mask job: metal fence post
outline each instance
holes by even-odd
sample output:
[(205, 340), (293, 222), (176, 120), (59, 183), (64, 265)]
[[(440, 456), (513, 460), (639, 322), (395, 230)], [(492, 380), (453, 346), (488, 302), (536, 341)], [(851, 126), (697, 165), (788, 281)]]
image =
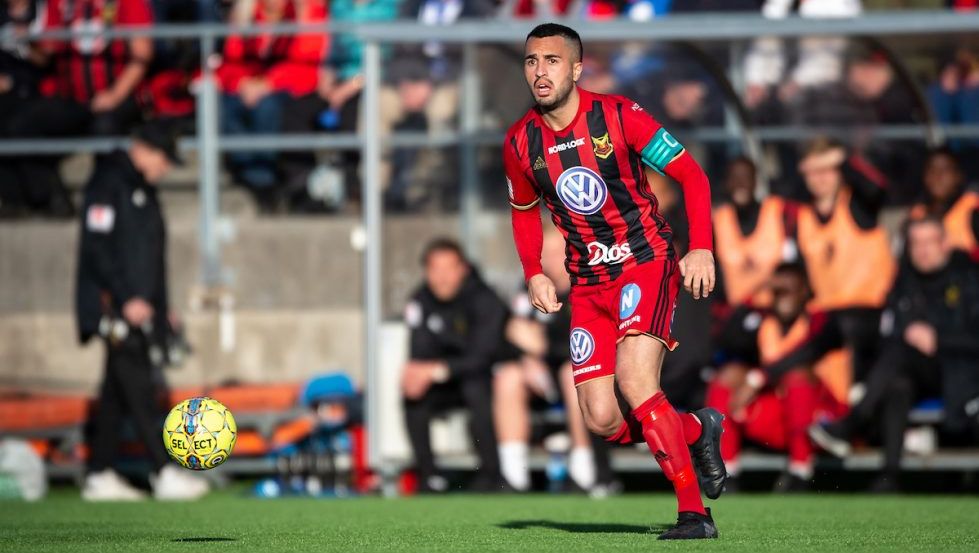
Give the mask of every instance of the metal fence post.
[(210, 287), (220, 285), (223, 281), (221, 261), (220, 242), (217, 230), (219, 211), (219, 154), (217, 142), (219, 133), (217, 85), (211, 58), (215, 49), (215, 36), (206, 33), (201, 39), (201, 62), (202, 72), (199, 84), (196, 114), (200, 188), (200, 232), (199, 237), (201, 256), (201, 278), (205, 286)]
[(479, 186), (479, 172), (476, 140), (482, 103), (480, 94), (479, 75), (477, 64), (477, 44), (467, 42), (463, 47), (463, 68), (460, 85), (460, 124), (461, 128), (460, 153), (461, 167), (460, 218), (462, 243), (468, 256), (472, 259), (478, 258), (478, 237), (476, 232), (480, 191)]
[(383, 474), (383, 467), (379, 467), (380, 434), (377, 430), (381, 408), (375, 394), (369, 392), (379, 389), (379, 370), (382, 290), (381, 283), (382, 218), (381, 207), (381, 180), (380, 176), (381, 146), (379, 109), (381, 77), (381, 55), (379, 42), (372, 40), (365, 43), (364, 56), (365, 84), (361, 107), (363, 130), (362, 152), (363, 198), (363, 223), (365, 227), (366, 245), (364, 256), (364, 345), (366, 404), (366, 425), (368, 432), (368, 449), (369, 465)]

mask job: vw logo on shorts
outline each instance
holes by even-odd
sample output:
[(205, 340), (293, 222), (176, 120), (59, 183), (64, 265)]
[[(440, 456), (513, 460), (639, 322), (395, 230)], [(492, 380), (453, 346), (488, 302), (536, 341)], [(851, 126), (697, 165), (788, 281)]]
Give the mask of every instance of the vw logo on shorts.
[(570, 210), (583, 215), (591, 215), (601, 210), (608, 196), (607, 186), (598, 174), (588, 168), (579, 166), (567, 169), (559, 177), (556, 184), (556, 191), (561, 200)]
[(571, 331), (570, 338), (570, 348), (571, 358), (574, 363), (580, 365), (588, 361), (594, 352), (595, 348), (595, 343), (591, 334), (583, 328), (575, 328)]
[(622, 288), (620, 299), (620, 319), (626, 319), (633, 315), (637, 308), (641, 297), (641, 289), (636, 283), (631, 283)]

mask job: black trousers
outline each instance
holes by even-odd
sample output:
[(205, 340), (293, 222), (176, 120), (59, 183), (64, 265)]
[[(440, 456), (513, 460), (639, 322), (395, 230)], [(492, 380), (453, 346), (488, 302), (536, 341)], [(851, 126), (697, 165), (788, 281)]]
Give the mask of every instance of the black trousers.
[(861, 382), (865, 380), (877, 360), (880, 344), (880, 310), (872, 308), (854, 308), (835, 311), (845, 343), (852, 355), (853, 377), (855, 381)]
[(454, 407), (465, 407), (469, 412), (469, 428), (480, 463), (478, 469), (482, 474), (495, 479), (500, 475), (498, 453), (493, 422), (492, 407), (492, 385), (491, 376), (466, 378), (432, 386), (424, 396), (418, 400), (405, 400), (404, 405), (408, 436), (414, 453), (417, 468), (422, 479), (437, 474), (430, 439), (430, 423), (436, 415)]
[(905, 431), (908, 425), (908, 416), (915, 402), (924, 398), (941, 396), (942, 375), (938, 361), (932, 357), (927, 357), (901, 340), (889, 341), (866, 379), (866, 395), (840, 423), (847, 434), (879, 430), (884, 452), (884, 472), (890, 476), (899, 473)]
[(132, 331), (126, 340), (114, 345), (106, 342), (105, 374), (99, 394), (97, 411), (93, 418), (89, 472), (96, 472), (112, 467), (116, 457), (120, 432), (124, 421), (130, 421), (149, 455), (153, 470), (157, 471), (169, 461), (162, 440), (162, 419), (157, 400), (160, 389), (154, 378), (154, 370), (149, 357), (147, 340), (139, 331)]

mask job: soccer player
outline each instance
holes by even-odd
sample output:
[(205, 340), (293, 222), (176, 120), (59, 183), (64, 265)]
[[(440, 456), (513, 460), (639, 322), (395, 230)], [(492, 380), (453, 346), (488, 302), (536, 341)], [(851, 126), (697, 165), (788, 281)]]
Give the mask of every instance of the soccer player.
[[(542, 198), (566, 242), (567, 265), (571, 278), (571, 358), (579, 404), (589, 430), (617, 442), (645, 441), (676, 492), (679, 513), (676, 525), (660, 535), (660, 539), (701, 539), (718, 537), (710, 511), (703, 506), (700, 488), (711, 498), (719, 497), (726, 475), (719, 449), (722, 416), (712, 409), (678, 415), (660, 389), (659, 376), (665, 350), (677, 347), (669, 329), (680, 282), (696, 299), (707, 297), (715, 285), (709, 183), (702, 170), (681, 145), (636, 103), (622, 97), (591, 93), (575, 86), (582, 71), (582, 45), (579, 35), (567, 26), (542, 23), (527, 36), (523, 71), (537, 105), (509, 129), (503, 148), (515, 241), (533, 306), (545, 313), (560, 311), (554, 284), (541, 268), (542, 224), (537, 204)], [(650, 190), (642, 163), (682, 183), (690, 227), (690, 252), (678, 262), (670, 228), (658, 212), (656, 199)]]

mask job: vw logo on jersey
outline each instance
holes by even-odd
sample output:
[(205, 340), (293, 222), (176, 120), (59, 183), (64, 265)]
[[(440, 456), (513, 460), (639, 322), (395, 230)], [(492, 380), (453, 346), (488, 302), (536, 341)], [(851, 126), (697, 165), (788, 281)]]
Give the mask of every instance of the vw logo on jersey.
[(559, 177), (556, 184), (556, 191), (561, 200), (570, 210), (583, 215), (591, 215), (601, 210), (608, 196), (607, 186), (599, 175), (586, 167), (577, 166), (565, 170)]
[(632, 316), (638, 306), (641, 296), (641, 289), (636, 283), (631, 283), (622, 288), (620, 299), (620, 319), (626, 319)]
[(583, 328), (575, 328), (571, 331), (570, 338), (570, 348), (571, 358), (574, 363), (580, 365), (588, 361), (594, 352), (595, 348), (595, 343), (591, 334)]

